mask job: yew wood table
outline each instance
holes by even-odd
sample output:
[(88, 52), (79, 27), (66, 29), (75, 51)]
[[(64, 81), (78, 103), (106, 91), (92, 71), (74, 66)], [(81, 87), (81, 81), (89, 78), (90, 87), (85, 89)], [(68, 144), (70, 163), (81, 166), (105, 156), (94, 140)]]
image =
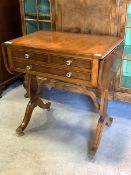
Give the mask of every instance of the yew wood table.
[[(107, 113), (107, 109), (109, 86), (111, 82), (115, 76), (120, 66), (122, 58), (123, 48), (124, 43), (122, 38), (109, 36), (97, 35), (77, 34), (57, 32), (53, 32), (39, 31), (4, 43), (2, 48), (6, 67), (9, 72), (17, 72), (26, 73), (28, 77), (27, 89), (30, 100), (27, 106), (24, 118), (21, 124), (16, 131), (18, 135), (22, 135), (24, 130), (27, 126), (29, 122), (34, 108), (38, 106), (45, 109), (50, 109), (50, 103), (44, 103), (38, 96), (41, 88), (47, 84), (51, 84), (51, 82), (56, 81), (67, 83), (75, 85), (80, 88), (83, 93), (90, 96), (99, 112), (100, 117), (96, 129), (96, 133), (92, 143), (91, 150), (95, 152), (97, 151), (100, 141), (103, 129), (104, 129), (105, 125), (111, 126), (113, 119), (109, 117)], [(100, 104), (94, 90), (100, 90), (101, 97)], [(42, 77), (41, 81), (38, 77)]]

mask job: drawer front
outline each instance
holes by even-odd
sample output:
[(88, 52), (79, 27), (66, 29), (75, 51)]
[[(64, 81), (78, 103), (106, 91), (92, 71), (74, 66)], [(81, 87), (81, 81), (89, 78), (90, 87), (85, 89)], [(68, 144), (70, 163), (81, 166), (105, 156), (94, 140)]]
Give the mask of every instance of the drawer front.
[(92, 68), (92, 61), (87, 59), (85, 60), (80, 59), (82, 58), (77, 58), (66, 56), (45, 53), (40, 51), (36, 50), (35, 51), (27, 49), (23, 49), (17, 48), (18, 49), (13, 49), (12, 54), (13, 57), (19, 60), (24, 59), (32, 60), (36, 62), (42, 62), (52, 64), (60, 65), (60, 66), (62, 65), (68, 67), (68, 68), (71, 67), (73, 68), (74, 67), (78, 68), (91, 70)]
[(9, 55), (11, 56), (10, 61), (10, 67), (14, 70), (20, 72), (28, 73), (36, 75), (45, 77), (46, 76), (50, 78), (65, 81), (72, 83), (90, 86), (97, 87), (98, 82), (98, 75), (99, 61), (95, 59), (84, 58), (80, 58), (73, 56), (62, 55), (44, 52), (38, 50), (34, 50), (21, 48), (12, 48)]
[(37, 61), (35, 62), (39, 61), (47, 63), (48, 61), (48, 54), (41, 52), (37, 51), (33, 51), (24, 49), (13, 49), (12, 54), (13, 57), (19, 60), (20, 59), (27, 59)]
[(82, 72), (77, 72), (65, 70), (57, 68), (49, 67), (41, 64), (41, 65), (34, 64), (30, 64), (25, 62), (23, 63), (16, 60), (14, 62), (14, 66), (16, 70), (19, 69), (25, 70), (23, 71), (26, 72), (26, 70), (29, 74), (29, 72), (32, 73), (30, 72), (44, 73), (52, 75), (52, 79), (53, 77), (53, 75), (57, 75), (68, 79), (72, 78), (73, 79), (77, 79), (87, 81), (91, 81), (91, 73), (89, 72), (84, 73)]
[(50, 63), (54, 64), (63, 65), (69, 66), (71, 67), (75, 67), (87, 69), (91, 69), (92, 67), (92, 61), (90, 60), (83, 60), (80, 58), (75, 58), (66, 56), (56, 55), (50, 54), (49, 59), (50, 57)]

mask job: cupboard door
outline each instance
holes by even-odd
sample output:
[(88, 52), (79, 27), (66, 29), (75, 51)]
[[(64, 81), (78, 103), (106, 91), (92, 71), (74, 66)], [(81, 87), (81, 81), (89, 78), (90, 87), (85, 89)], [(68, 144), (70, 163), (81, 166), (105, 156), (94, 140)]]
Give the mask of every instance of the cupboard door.
[(21, 14), (22, 22), (23, 34), (27, 34), (32, 33), (39, 30), (55, 30), (55, 1), (53, 0), (20, 0)]
[(120, 86), (121, 88), (130, 89), (131, 89), (131, 3), (129, 3), (128, 6), (127, 22), (126, 27), (125, 43), (125, 46), (122, 65), (121, 71)]

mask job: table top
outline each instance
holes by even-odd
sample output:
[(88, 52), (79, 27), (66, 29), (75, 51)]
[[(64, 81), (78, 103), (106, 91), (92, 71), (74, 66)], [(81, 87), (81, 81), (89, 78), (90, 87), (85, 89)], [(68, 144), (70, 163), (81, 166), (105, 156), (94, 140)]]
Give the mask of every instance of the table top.
[(43, 31), (39, 31), (31, 34), (27, 35), (14, 39), (10, 41), (11, 45), (27, 47), (37, 49), (42, 49), (50, 51), (53, 51), (61, 53), (66, 53), (71, 54), (88, 56), (90, 55), (95, 57), (99, 59), (102, 59), (123, 41), (123, 38), (110, 36), (102, 35), (98, 35), (78, 34), (74, 33), (56, 32)]

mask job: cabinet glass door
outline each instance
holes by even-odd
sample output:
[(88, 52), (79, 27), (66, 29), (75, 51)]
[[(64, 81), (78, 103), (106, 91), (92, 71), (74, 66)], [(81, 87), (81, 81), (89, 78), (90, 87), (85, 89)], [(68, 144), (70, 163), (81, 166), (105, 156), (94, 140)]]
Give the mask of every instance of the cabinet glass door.
[(129, 45), (127, 46), (125, 46), (123, 58), (122, 71), (121, 83), (121, 87), (127, 88), (131, 88), (131, 46)]
[(131, 87), (131, 3), (129, 3), (128, 6), (128, 12), (127, 19), (126, 30), (125, 43), (125, 47), (123, 57), (122, 69), (121, 80), (120, 86), (123, 88), (127, 88), (130, 89)]
[(43, 14), (50, 15), (50, 1), (48, 0), (39, 0), (38, 2), (38, 6), (39, 14)]
[[(23, 12), (24, 16), (25, 32), (27, 34), (34, 32), (38, 30), (52, 30), (52, 22), (53, 16), (52, 11), (51, 9), (55, 7), (52, 7), (52, 0), (24, 0), (24, 7)], [(21, 3), (22, 5), (22, 2)]]
[(51, 30), (51, 5), (49, 0), (39, 0), (38, 2), (38, 6), (39, 20), (39, 30)]
[(25, 18), (26, 32), (27, 34), (30, 33), (37, 31), (37, 17), (36, 13), (37, 15), (36, 7), (37, 3), (36, 5), (36, 0), (25, 0), (24, 3), (24, 8)]

